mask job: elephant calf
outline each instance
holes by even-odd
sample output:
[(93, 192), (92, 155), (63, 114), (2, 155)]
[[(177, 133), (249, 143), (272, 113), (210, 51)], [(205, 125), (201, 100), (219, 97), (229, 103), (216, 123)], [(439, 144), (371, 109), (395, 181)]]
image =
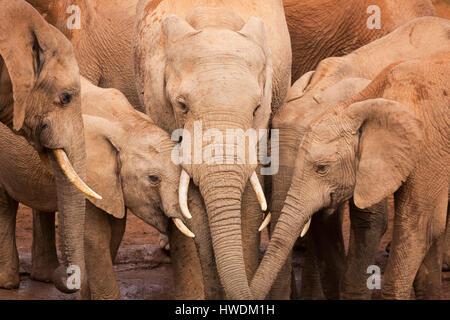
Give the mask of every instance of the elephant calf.
[[(167, 233), (168, 217), (173, 218), (176, 225), (188, 236), (194, 236), (181, 221), (181, 215), (178, 202), (178, 186), (181, 169), (171, 161), (171, 152), (175, 145), (168, 134), (155, 125), (146, 115), (134, 110), (123, 95), (115, 89), (100, 89), (82, 78), (82, 103), (86, 142), (88, 182), (102, 194), (103, 200), (88, 199), (86, 206), (85, 255), (89, 286), (82, 286), (81, 298), (110, 299), (120, 298), (120, 292), (114, 276), (113, 261), (118, 249), (125, 227), (126, 210), (130, 209), (134, 214), (163, 233)], [(49, 281), (52, 273), (58, 264), (54, 239), (54, 217), (49, 214), (57, 210), (54, 175), (40, 160), (38, 155), (23, 138), (13, 135), (6, 127), (2, 126), (0, 146), (0, 249), (0, 288), (13, 288), (19, 285), (18, 256), (15, 241), (15, 221), (18, 201), (34, 209), (33, 261), (32, 278)]]
[(298, 151), (292, 183), (279, 219), (262, 262), (250, 284), (255, 297), (264, 299), (296, 240), (314, 213), (323, 209), (336, 209), (345, 201), (352, 197), (356, 206), (362, 209), (369, 207), (393, 193), (395, 200), (395, 216), (392, 246), (383, 281), (382, 294), (385, 299), (409, 299), (413, 285), (417, 298), (440, 298), (442, 256), (448, 205), (450, 150), (449, 112), (450, 98), (448, 87), (450, 71), (450, 52), (446, 52), (391, 65), (382, 72), (360, 93), (324, 112), (308, 129)]

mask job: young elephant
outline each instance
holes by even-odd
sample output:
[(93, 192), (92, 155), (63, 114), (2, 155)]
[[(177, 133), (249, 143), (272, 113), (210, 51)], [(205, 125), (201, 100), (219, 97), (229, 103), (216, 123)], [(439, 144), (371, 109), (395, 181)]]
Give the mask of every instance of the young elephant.
[[(82, 106), (83, 104), (87, 157), (87, 173), (88, 181), (103, 193), (103, 200), (90, 200), (86, 202), (85, 256), (90, 291), (82, 289), (82, 298), (111, 299), (120, 298), (119, 289), (115, 280), (112, 262), (118, 248), (124, 230), (126, 209), (130, 209), (136, 215), (163, 233), (167, 233), (168, 217), (176, 219), (176, 225), (188, 236), (194, 236), (180, 220), (181, 216), (178, 203), (178, 187), (180, 168), (171, 161), (171, 154), (175, 144), (171, 140), (169, 135), (155, 125), (148, 117), (133, 109), (124, 96), (116, 89), (100, 89), (82, 79)], [(14, 233), (17, 202), (21, 202), (35, 209), (35, 229), (33, 245), (33, 266), (32, 277), (41, 280), (50, 280), (49, 276), (58, 264), (54, 242), (54, 223), (47, 212), (57, 211), (54, 178), (52, 172), (42, 165), (36, 152), (22, 138), (12, 135), (7, 128), (1, 126), (1, 134), (9, 137), (0, 141), (0, 167), (1, 213), (1, 247), (0, 262), (13, 260), (15, 273), (10, 275), (18, 280), (18, 262)]]
[(361, 93), (327, 111), (314, 122), (306, 133), (298, 151), (295, 171), (285, 204), (264, 258), (251, 284), (255, 297), (261, 299), (265, 297), (297, 238), (313, 214), (322, 209), (335, 209), (352, 196), (357, 207), (364, 209), (378, 202), (394, 192), (396, 212), (391, 252), (385, 272), (382, 293), (384, 298), (409, 299), (413, 283), (417, 298), (440, 298), (442, 251), (447, 214), (449, 183), (450, 145), (449, 114), (450, 96), (447, 91), (450, 72), (450, 52), (445, 52), (432, 56), (409, 61), (388, 67)]
[[(273, 119), (272, 127), (279, 130), (280, 144), (279, 148), (280, 166), (278, 174), (273, 176), (271, 210), (273, 221), (277, 221), (283, 207), (293, 174), (298, 148), (310, 124), (330, 107), (344, 101), (364, 86), (364, 81), (357, 81), (356, 77), (372, 80), (386, 67), (401, 60), (412, 59), (450, 50), (448, 35), (450, 31), (450, 24), (449, 20), (433, 17), (425, 17), (411, 21), (390, 34), (367, 45), (346, 56), (329, 58), (322, 61), (315, 71), (306, 73), (290, 89), (286, 102)], [(367, 267), (373, 264), (374, 257), (378, 249), (379, 241), (386, 228), (387, 222), (385, 201), (367, 209), (361, 211), (350, 200), (351, 236), (347, 258), (342, 234), (341, 219), (343, 208), (339, 208), (336, 215), (329, 216), (323, 212), (314, 215), (311, 226), (311, 232), (308, 236), (308, 249), (305, 266), (302, 272), (302, 298), (309, 299), (325, 298), (332, 299), (369, 299), (372, 291), (367, 288)], [(281, 272), (271, 291), (271, 298), (289, 298), (290, 262)]]

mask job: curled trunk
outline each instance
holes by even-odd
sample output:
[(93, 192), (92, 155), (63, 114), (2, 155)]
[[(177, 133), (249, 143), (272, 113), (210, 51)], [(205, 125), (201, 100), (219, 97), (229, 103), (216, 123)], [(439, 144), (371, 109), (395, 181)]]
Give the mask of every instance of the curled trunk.
[(317, 209), (312, 206), (306, 206), (301, 204), (296, 197), (288, 194), (282, 212), (276, 225), (268, 247), (264, 255), (264, 257), (254, 277), (251, 282), (251, 291), (255, 299), (260, 300), (265, 299), (278, 275), (285, 264), (296, 241), (305, 225)]

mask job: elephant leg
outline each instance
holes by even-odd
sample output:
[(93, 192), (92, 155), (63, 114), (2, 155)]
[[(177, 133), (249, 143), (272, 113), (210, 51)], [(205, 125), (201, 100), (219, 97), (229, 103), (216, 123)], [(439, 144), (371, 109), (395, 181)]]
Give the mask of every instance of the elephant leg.
[(387, 198), (381, 202), (373, 206), (363, 210), (356, 207), (351, 199), (350, 204), (350, 210), (351, 230), (348, 255), (347, 258), (347, 266), (341, 284), (341, 299), (371, 299), (371, 292), (367, 285), (367, 268), (375, 263), (375, 256), (378, 250), (380, 239), (387, 230), (388, 220)]
[(444, 243), (444, 247), (443, 264), (442, 271), (450, 271), (450, 205), (448, 202), (447, 209), (447, 223), (445, 237)]
[(109, 216), (110, 223), (111, 229), (111, 237), (110, 246), (111, 254), (111, 258), (113, 262), (113, 264), (115, 260), (122, 240), (126, 229), (127, 212), (125, 212), (125, 216), (121, 219), (118, 219), (112, 216)]
[(428, 251), (426, 256), (419, 269), (414, 282), (414, 287), (416, 299), (421, 300), (429, 299), (434, 300), (439, 300), (441, 297), (441, 281), (442, 270), (441, 272), (443, 245), (443, 237), (436, 240)]
[(47, 282), (51, 282), (53, 273), (58, 266), (59, 265), (57, 256), (55, 236), (55, 212), (44, 212), (33, 209), (33, 231), (32, 254), (32, 265), (31, 278), (38, 281)]
[(4, 190), (0, 188), (0, 288), (9, 289), (18, 288), (20, 280), (19, 277), (19, 262), (18, 253), (16, 245), (15, 228), (16, 230), (16, 216), (18, 207), (18, 203), (9, 197)]
[[(254, 191), (249, 182), (243, 192), (241, 210), (242, 235), (243, 250), (247, 277), (250, 282), (259, 264), (260, 240), (260, 233), (258, 230), (263, 220), (263, 213)], [(265, 185), (262, 182), (261, 185)]]
[[(436, 300), (441, 298), (442, 270), (443, 255), (445, 247), (446, 227), (446, 220), (448, 220), (448, 198), (441, 202), (441, 204), (436, 203), (436, 212), (432, 219), (432, 227), (434, 234), (434, 240), (425, 257), (418, 271), (414, 282), (414, 286), (416, 298), (421, 300), (428, 299)], [(446, 219), (443, 218), (445, 212), (446, 216)]]
[[(109, 300), (120, 299), (120, 291), (116, 279), (113, 267), (110, 249), (112, 228), (109, 219), (109, 215), (104, 212), (93, 205), (88, 201), (86, 201), (86, 220), (85, 243), (85, 254), (90, 294), (92, 299)], [(83, 295), (82, 298), (88, 298)]]
[(169, 227), (170, 253), (172, 262), (175, 290), (175, 299), (180, 300), (200, 300), (204, 299), (204, 291), (202, 271), (194, 242), (192, 239), (185, 236), (170, 222)]
[[(394, 220), (393, 237), (389, 259), (385, 271), (382, 292), (383, 299), (410, 299), (414, 280), (430, 248), (445, 232), (445, 224), (447, 212), (448, 194), (447, 188), (443, 190), (432, 190), (429, 185), (421, 186), (417, 183), (413, 185), (405, 184), (395, 193), (395, 202), (396, 214)], [(435, 255), (431, 249), (430, 257), (417, 282), (418, 288), (422, 289), (420, 284), (425, 277), (426, 269), (440, 271), (436, 265), (440, 260), (434, 258)], [(425, 181), (415, 175), (407, 179), (411, 181)], [(444, 185), (442, 181), (435, 180), (435, 186)], [(438, 243), (436, 250), (440, 251)], [(446, 180), (445, 186), (449, 185)]]
[(294, 269), (292, 267), (291, 274), (291, 290), (290, 299), (293, 300), (299, 300), (300, 297), (299, 294), (296, 282), (296, 278)]
[(300, 298), (303, 300), (322, 300), (326, 299), (323, 291), (317, 258), (315, 254), (316, 251), (315, 244), (310, 234), (306, 236), (307, 248), (304, 258), (301, 277), (301, 285)]
[(323, 292), (327, 299), (340, 299), (340, 282), (344, 271), (346, 254), (342, 231), (342, 225), (344, 210), (344, 204), (334, 212), (330, 214), (321, 211), (313, 215), (311, 226), (311, 237), (314, 242), (315, 254), (317, 258), (317, 262), (319, 269)]

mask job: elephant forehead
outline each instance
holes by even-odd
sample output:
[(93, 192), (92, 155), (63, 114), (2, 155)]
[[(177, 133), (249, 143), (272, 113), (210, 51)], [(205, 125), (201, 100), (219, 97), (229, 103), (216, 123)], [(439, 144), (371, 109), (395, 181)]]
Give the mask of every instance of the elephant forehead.
[(250, 69), (254, 69), (259, 71), (265, 66), (265, 55), (262, 48), (254, 42), (234, 31), (226, 30), (208, 29), (210, 30), (204, 30), (194, 36), (185, 38), (177, 42), (169, 52), (169, 57), (182, 66), (183, 64), (194, 65), (199, 65), (210, 62), (223, 63), (236, 63), (243, 64)]

